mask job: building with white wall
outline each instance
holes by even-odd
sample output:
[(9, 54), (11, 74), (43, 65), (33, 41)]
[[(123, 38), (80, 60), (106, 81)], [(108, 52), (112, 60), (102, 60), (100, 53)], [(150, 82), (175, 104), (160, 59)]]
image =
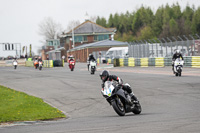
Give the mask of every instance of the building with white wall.
[(11, 56), (19, 58), (21, 55), (21, 44), (19, 43), (0, 43), (0, 57), (4, 57), (5, 58), (9, 56)]

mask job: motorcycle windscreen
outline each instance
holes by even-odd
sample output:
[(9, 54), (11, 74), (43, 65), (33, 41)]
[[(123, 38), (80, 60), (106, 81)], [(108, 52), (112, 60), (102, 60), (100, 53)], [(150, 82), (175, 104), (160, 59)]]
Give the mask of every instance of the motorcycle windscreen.
[(105, 85), (104, 88), (103, 94), (109, 96), (111, 96), (112, 91), (114, 90), (114, 86), (112, 85), (112, 81), (107, 81), (103, 84)]
[(96, 62), (90, 62), (91, 67), (92, 66), (96, 66)]
[(179, 58), (178, 57), (175, 61), (175, 66), (182, 65), (183, 65), (183, 60)]

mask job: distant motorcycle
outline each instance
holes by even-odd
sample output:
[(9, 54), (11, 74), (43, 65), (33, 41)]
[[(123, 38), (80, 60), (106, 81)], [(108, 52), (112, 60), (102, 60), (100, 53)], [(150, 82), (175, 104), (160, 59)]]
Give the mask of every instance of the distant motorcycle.
[(92, 60), (90, 61), (89, 70), (91, 74), (95, 74), (96, 68), (96, 61)]
[(135, 114), (140, 114), (142, 110), (140, 103), (134, 104), (128, 92), (124, 91), (122, 88), (122, 86), (119, 86), (119, 84), (115, 82), (111, 81), (107, 81), (104, 83), (105, 87), (101, 90), (102, 95), (105, 97), (108, 102), (113, 108), (118, 115), (120, 116), (124, 116), (126, 114), (124, 113), (133, 112)]
[(69, 60), (69, 67), (71, 71), (73, 71), (75, 67), (75, 60)]
[(38, 65), (39, 69), (39, 70), (43, 70), (42, 69), (43, 62), (41, 61), (39, 61), (39, 67)]
[(174, 63), (174, 72), (175, 76), (181, 76), (182, 75), (182, 71), (184, 62), (182, 59), (178, 58), (177, 58)]
[(18, 63), (17, 61), (13, 61), (14, 70), (15, 68), (16, 70)]

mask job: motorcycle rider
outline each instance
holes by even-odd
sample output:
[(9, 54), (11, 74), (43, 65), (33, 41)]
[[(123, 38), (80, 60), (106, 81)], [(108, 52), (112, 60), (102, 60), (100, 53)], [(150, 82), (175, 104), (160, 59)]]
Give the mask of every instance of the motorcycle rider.
[(17, 62), (17, 58), (15, 56), (13, 59), (13, 62)]
[(183, 61), (184, 59), (180, 51), (181, 50), (176, 50), (176, 51), (173, 56), (172, 59), (172, 69), (174, 74), (174, 63), (177, 58), (181, 58)]
[(88, 65), (87, 63), (88, 68), (88, 72), (89, 70), (90, 61), (93, 61), (91, 60), (95, 61), (96, 61), (96, 60), (93, 55), (94, 54), (89, 54), (88, 61), (87, 60)]
[(38, 62), (41, 62), (39, 61), (43, 62), (42, 61), (41, 57), (38, 57)]
[(14, 62), (18, 63), (17, 58), (15, 56), (13, 59), (13, 64)]
[(41, 57), (39, 55), (38, 60), (38, 62), (42, 62), (42, 66), (43, 64), (43, 62)]
[(70, 55), (68, 58), (68, 62), (73, 61), (74, 61), (74, 59), (73, 55)]
[(119, 85), (122, 85), (122, 89), (127, 91), (129, 94), (131, 98), (131, 99), (135, 105), (136, 104), (139, 103), (138, 99), (136, 97), (132, 91), (132, 90), (129, 84), (128, 83), (124, 84), (123, 83), (122, 79), (121, 79), (115, 75), (110, 75), (108, 71), (107, 70), (103, 70), (100, 74), (100, 77), (102, 81), (102, 88), (104, 88), (104, 83), (107, 81), (113, 81), (111, 80), (117, 81)]

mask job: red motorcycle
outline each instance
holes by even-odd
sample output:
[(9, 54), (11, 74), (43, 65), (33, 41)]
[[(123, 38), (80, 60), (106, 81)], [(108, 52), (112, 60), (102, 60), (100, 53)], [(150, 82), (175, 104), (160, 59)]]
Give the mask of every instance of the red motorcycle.
[(71, 59), (70, 61), (69, 59), (69, 67), (71, 70), (72, 72), (74, 70), (75, 64), (75, 60)]

